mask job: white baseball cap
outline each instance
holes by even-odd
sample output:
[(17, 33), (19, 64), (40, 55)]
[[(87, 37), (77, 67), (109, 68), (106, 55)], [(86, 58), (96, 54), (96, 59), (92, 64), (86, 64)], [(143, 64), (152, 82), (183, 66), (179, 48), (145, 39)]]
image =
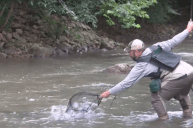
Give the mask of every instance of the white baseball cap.
[(136, 50), (141, 49), (145, 47), (145, 44), (143, 43), (144, 42), (138, 39), (135, 39), (128, 44), (128, 48), (129, 52), (131, 50)]

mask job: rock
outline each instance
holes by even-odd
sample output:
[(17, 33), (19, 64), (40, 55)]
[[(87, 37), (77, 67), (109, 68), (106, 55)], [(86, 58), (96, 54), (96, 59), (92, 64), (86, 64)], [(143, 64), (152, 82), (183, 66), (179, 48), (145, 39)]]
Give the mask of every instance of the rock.
[(115, 44), (115, 43), (116, 42), (112, 40), (108, 42), (113, 48)]
[(126, 44), (123, 43), (115, 42), (115, 46), (121, 49), (124, 49), (126, 47), (128, 47), (124, 45)]
[(38, 43), (33, 43), (35, 44), (32, 44), (31, 48), (32, 46), (32, 48), (35, 47), (41, 47), (42, 45)]
[(33, 29), (32, 28), (32, 33), (37, 34), (37, 35), (41, 32), (39, 30)]
[(18, 23), (12, 23), (11, 27), (14, 28), (21, 28), (21, 25)]
[(38, 37), (35, 35), (29, 35), (31, 36), (26, 36), (25, 38), (27, 42), (32, 43), (38, 42), (37, 41)]
[(15, 31), (12, 35), (14, 38), (19, 40), (21, 38), (19, 36)]
[(23, 32), (26, 37), (29, 37), (30, 35), (31, 34), (27, 31), (25, 31)]
[(104, 48), (100, 50), (102, 51), (103, 52), (109, 51), (108, 50)]
[(21, 10), (19, 12), (20, 17), (21, 16), (22, 16), (27, 12), (25, 12)]
[(42, 22), (43, 21), (39, 20), (36, 22), (40, 25)]
[[(7, 42), (7, 41), (1, 33), (0, 34), (0, 41)], [(4, 35), (5, 35), (5, 34), (4, 33)]]
[(24, 34), (22, 33), (24, 32), (20, 29), (16, 29), (16, 33), (20, 35)]
[(88, 26), (84, 24), (81, 24), (82, 28), (86, 30), (90, 30), (92, 29)]
[(4, 53), (0, 53), (0, 58), (2, 59), (7, 58), (7, 55)]
[(106, 49), (110, 50), (114, 49), (114, 45), (113, 45), (110, 43), (109, 43), (108, 39), (105, 38), (101, 40), (101, 49), (105, 48)]
[(62, 43), (64, 44), (57, 44), (56, 47), (57, 51), (61, 50), (62, 51), (68, 54), (70, 49), (71, 50), (72, 50), (71, 46), (68, 44), (64, 42)]
[(81, 52), (87, 52), (88, 50), (87, 46), (85, 44), (83, 47), (82, 45)]
[(30, 27), (26, 25), (26, 26), (23, 27), (23, 30), (27, 31), (31, 31), (31, 28)]
[(5, 36), (5, 38), (9, 41), (13, 40), (12, 39), (12, 34), (11, 33), (7, 33)]
[(112, 73), (128, 74), (131, 70), (133, 67), (133, 66), (128, 65), (130, 64), (124, 63), (120, 63), (122, 64), (117, 64), (108, 68), (103, 71), (103, 72)]
[(45, 47), (41, 47), (37, 45), (36, 45), (32, 47), (28, 50), (28, 53), (33, 55), (33, 57), (49, 57), (53, 54), (54, 50), (55, 49)]
[(5, 54), (10, 55), (19, 54), (21, 52), (19, 51), (13, 47), (12, 46), (8, 46), (10, 47), (7, 47), (3, 50)]
[(34, 30), (35, 29), (37, 29), (39, 28), (35, 25), (33, 25)]
[(71, 42), (65, 37), (67, 36), (59, 36), (59, 42)]
[(68, 55), (68, 53), (66, 53), (60, 49), (57, 49), (56, 51), (57, 55), (61, 56), (59, 57), (66, 56)]
[(26, 43), (27, 43), (26, 39), (22, 37), (18, 39), (20, 42), (25, 44)]
[(0, 40), (0, 48), (2, 48), (5, 43), (6, 42), (1, 42)]
[(3, 30), (1, 34), (3, 35), (3, 36), (7, 34), (8, 33), (4, 31)]

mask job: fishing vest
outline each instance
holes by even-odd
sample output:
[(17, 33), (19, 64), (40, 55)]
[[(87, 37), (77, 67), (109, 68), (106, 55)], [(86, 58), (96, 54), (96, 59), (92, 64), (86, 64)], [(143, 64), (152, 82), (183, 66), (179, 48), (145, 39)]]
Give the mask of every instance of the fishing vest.
[(161, 68), (171, 72), (177, 67), (181, 59), (181, 56), (179, 55), (177, 55), (171, 52), (169, 52), (161, 48), (158, 44), (158, 46), (156, 46), (153, 45), (149, 47), (152, 52), (146, 56), (144, 56), (140, 57), (137, 61), (137, 63), (142, 62), (147, 62), (152, 64), (156, 66), (158, 66), (158, 71), (156, 73), (152, 73), (147, 76), (154, 78), (152, 79), (160, 77), (161, 74), (160, 69)]

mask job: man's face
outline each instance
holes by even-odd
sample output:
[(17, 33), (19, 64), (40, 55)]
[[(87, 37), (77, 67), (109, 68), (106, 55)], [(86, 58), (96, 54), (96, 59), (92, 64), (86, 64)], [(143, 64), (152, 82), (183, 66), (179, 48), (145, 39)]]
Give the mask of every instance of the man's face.
[(130, 57), (135, 61), (142, 55), (142, 51), (136, 50), (131, 50), (130, 53)]

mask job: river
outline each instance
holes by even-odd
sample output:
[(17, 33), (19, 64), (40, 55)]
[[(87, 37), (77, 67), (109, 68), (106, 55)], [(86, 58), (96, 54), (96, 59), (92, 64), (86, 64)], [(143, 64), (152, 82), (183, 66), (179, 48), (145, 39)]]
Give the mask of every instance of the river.
[[(0, 127), (3, 128), (129, 128), (127, 127), (136, 128), (172, 128), (193, 127), (193, 119), (183, 119), (181, 108), (178, 102), (174, 100), (166, 103), (166, 105), (170, 119), (166, 121), (160, 121), (157, 116), (151, 105), (151, 101), (150, 92), (148, 87), (150, 80), (146, 78), (141, 80), (129, 89), (120, 94), (114, 101), (110, 109), (109, 107), (114, 97), (112, 95), (107, 99), (103, 99), (99, 107), (95, 110), (87, 113), (71, 114), (65, 113), (68, 101), (73, 94), (82, 91), (86, 91), (100, 94), (104, 91), (112, 87), (125, 78), (126, 74), (117, 74), (103, 73), (102, 70), (119, 63), (126, 63), (135, 64), (129, 57), (128, 54), (118, 50), (105, 52), (85, 53), (81, 55), (73, 55), (68, 57), (58, 58), (48, 58), (24, 59), (18, 58), (1, 60), (0, 71)], [(174, 50), (175, 53), (182, 55), (183, 59), (192, 65), (193, 65), (193, 45), (192, 40), (188, 39)], [(193, 92), (190, 92), (191, 97), (193, 97)]]

